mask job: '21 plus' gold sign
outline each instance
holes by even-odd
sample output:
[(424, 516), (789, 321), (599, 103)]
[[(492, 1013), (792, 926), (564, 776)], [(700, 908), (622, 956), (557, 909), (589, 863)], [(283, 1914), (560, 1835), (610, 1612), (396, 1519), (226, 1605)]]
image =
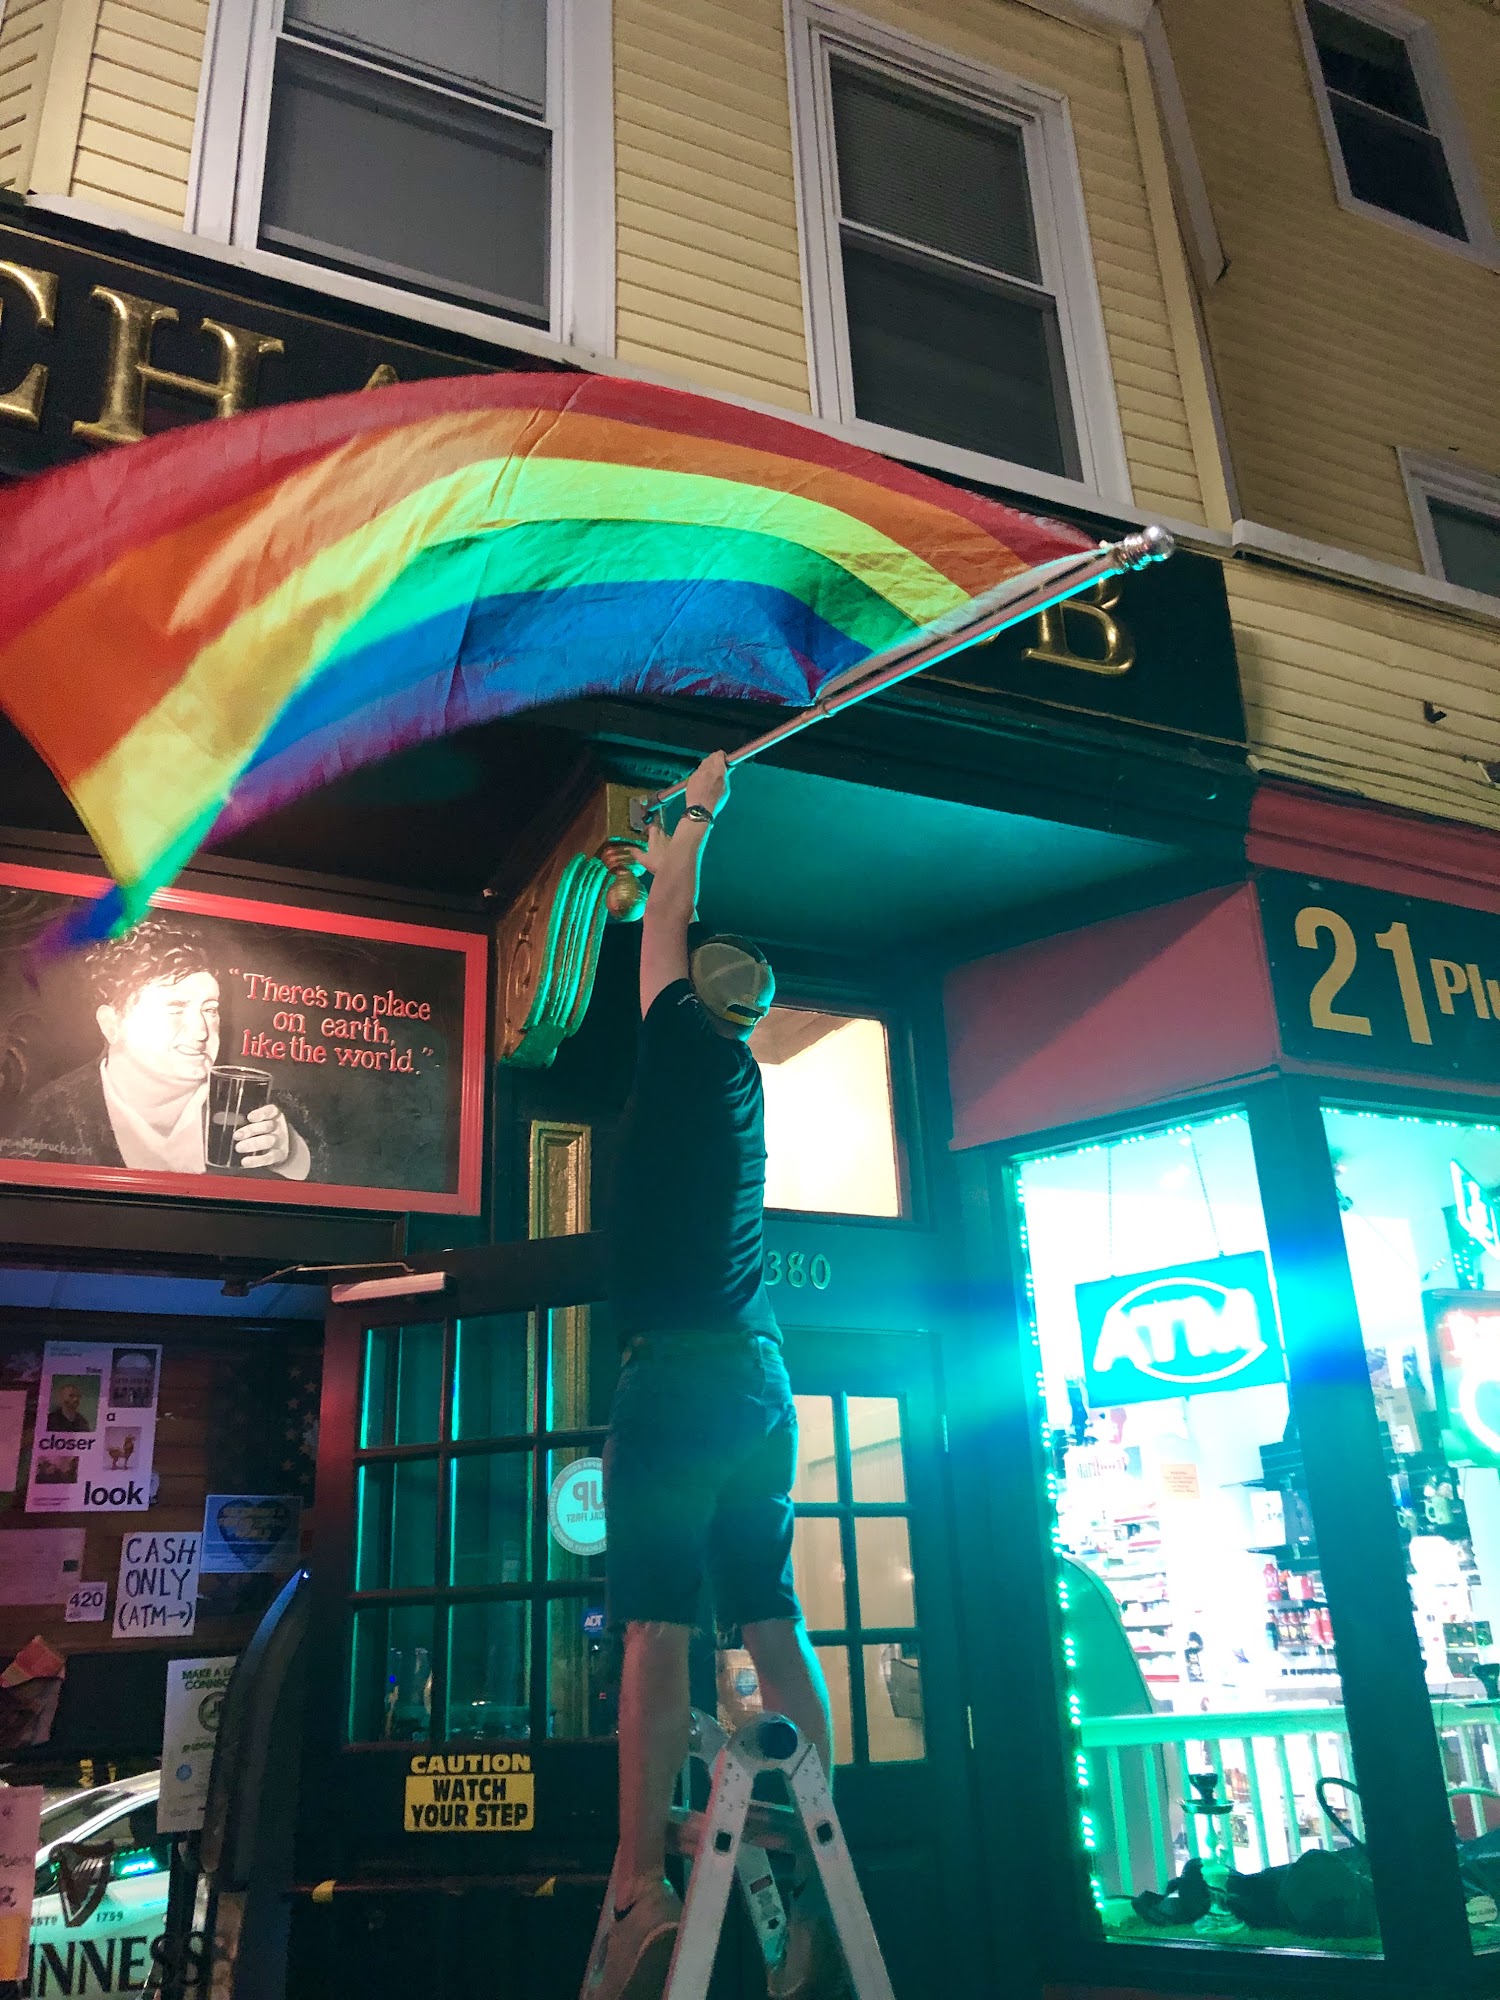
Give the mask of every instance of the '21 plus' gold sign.
[(1283, 1045), (1289, 1054), (1346, 1066), (1443, 1074), (1459, 1081), (1500, 1082), (1500, 917), (1350, 885), (1267, 874), (1258, 884)]

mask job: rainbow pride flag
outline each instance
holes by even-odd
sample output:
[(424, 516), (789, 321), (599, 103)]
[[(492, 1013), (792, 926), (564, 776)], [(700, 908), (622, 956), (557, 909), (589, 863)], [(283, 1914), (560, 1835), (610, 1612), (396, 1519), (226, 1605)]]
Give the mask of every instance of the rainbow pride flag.
[(203, 423), (57, 471), (0, 495), (0, 704), (54, 770), (116, 882), (75, 928), (75, 939), (126, 929), (199, 848), (362, 764), (494, 717), (588, 694), (699, 694), (806, 706), (825, 683), (1024, 569), (1092, 546), (1080, 532), (1016, 512), (795, 424), (754, 415), (701, 396), (561, 371), (432, 380)]

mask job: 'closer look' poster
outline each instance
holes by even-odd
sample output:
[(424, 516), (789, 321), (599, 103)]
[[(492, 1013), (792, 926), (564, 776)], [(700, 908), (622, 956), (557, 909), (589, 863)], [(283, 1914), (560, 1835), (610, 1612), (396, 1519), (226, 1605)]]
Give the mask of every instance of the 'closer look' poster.
[(159, 1344), (48, 1342), (45, 1346), (26, 1502), (26, 1513), (145, 1511), (150, 1505), (161, 1353)]
[(0, 1180), (328, 1205), (463, 1212), (478, 1208), (487, 942), (477, 935), (174, 890), (161, 897), (128, 935), (43, 964), (36, 987), (28, 979), (28, 952), (50, 923), (98, 882), (42, 869), (0, 864)]

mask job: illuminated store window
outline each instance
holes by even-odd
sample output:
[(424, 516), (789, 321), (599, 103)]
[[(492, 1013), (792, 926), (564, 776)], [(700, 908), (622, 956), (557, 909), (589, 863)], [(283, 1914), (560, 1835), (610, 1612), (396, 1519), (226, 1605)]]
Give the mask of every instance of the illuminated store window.
[[(841, 1395), (798, 1395), (799, 1459), (792, 1495), (796, 1517), (793, 1554), (795, 1582), (808, 1631), (828, 1682), (837, 1764), (906, 1762), (926, 1756), (920, 1654), (900, 1398)], [(720, 1713), (726, 1727), (736, 1726), (759, 1707), (758, 1683), (748, 1653), (734, 1648), (719, 1655)]]
[[(1357, 1794), (1331, 1781), (1354, 1779), (1333, 1628), (1322, 1593), (1316, 1531), (1289, 1405), (1283, 1344), (1247, 1120), (1235, 1113), (1024, 1161), (1016, 1168), (1030, 1285), (1040, 1438), (1048, 1474), (1069, 1710), (1075, 1725), (1078, 1826), (1106, 1936), (1114, 1939), (1379, 1953), (1374, 1907), (1358, 1868), (1334, 1862), (1339, 1934), (1300, 1929), (1266, 1872), (1345, 1845), (1324, 1805), (1358, 1816)], [(1228, 1884), (1230, 1873), (1261, 1880), (1261, 1897)]]
[[(1405, 1547), (1411, 1603), (1460, 1838), (1481, 1838), (1500, 1825), (1500, 1222), (1500, 1127), (1438, 1117), (1395, 1116), (1328, 1108), (1324, 1114), (1376, 1409), (1388, 1444), (1392, 1494)], [(1470, 1895), (1471, 1934), (1478, 1950), (1500, 1949), (1493, 1902)]]
[(767, 1161), (766, 1205), (771, 1208), (873, 1216), (896, 1216), (901, 1210), (887, 1029), (879, 1019), (774, 1006), (756, 1031), (750, 1045), (761, 1066), (765, 1097)]

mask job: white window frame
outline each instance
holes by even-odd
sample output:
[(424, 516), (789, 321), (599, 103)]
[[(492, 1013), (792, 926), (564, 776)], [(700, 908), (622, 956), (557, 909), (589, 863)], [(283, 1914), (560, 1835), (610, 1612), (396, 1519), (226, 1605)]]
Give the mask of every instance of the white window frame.
[(1500, 477), (1446, 457), (1398, 447), (1397, 455), (1426, 575), (1488, 603), (1498, 601), (1495, 593), (1481, 593), (1446, 577), (1440, 546), (1428, 503), (1434, 500), (1491, 519), (1500, 532)]
[[(810, 376), (814, 413), (851, 440), (890, 455), (1070, 504), (1102, 501), (1130, 507), (1133, 499), (1067, 98), (1058, 93), (976, 63), (820, 0), (785, 0), (794, 149)], [(829, 64), (838, 55), (1022, 128), (1042, 283), (1054, 299), (1080, 468), (1077, 480), (860, 419), (855, 412), (836, 191), (837, 176)]]
[(1305, 0), (1294, 0), (1294, 14), (1303, 45), (1309, 79), (1323, 132), (1338, 204), (1349, 212), (1371, 218), (1429, 244), (1492, 267), (1500, 266), (1500, 247), (1486, 203), (1483, 186), (1467, 140), (1458, 105), (1450, 87), (1438, 37), (1429, 22), (1391, 0), (1326, 0), (1331, 7), (1392, 35), (1404, 43), (1432, 133), (1440, 142), (1468, 239), (1461, 240), (1359, 198), (1353, 194)]
[[(416, 297), (428, 302), (422, 317), (467, 328), (479, 317), (488, 325), (538, 331), (529, 321), (509, 321), (503, 312), (434, 298), (429, 292), (261, 248), (258, 241), (274, 57), (286, 0), (212, 0), (191, 160), (185, 226), (192, 234), (235, 248), (248, 267), (381, 309), (410, 313)], [(615, 238), (612, 49), (612, 0), (548, 0), (546, 123), (552, 133), (548, 337), (603, 357), (613, 355), (615, 342)]]

